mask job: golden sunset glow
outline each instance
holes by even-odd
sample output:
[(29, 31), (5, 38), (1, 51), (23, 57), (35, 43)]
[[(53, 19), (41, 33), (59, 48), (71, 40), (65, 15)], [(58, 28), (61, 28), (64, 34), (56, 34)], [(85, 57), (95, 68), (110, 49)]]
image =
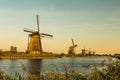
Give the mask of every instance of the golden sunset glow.
[(68, 49), (72, 44), (71, 40), (73, 37), (75, 44), (79, 45), (75, 48), (76, 53), (81, 53), (81, 49), (85, 48), (100, 54), (109, 54), (120, 53), (120, 35), (119, 37), (120, 31), (120, 4), (119, 6), (120, 1), (118, 0), (104, 0), (106, 1), (98, 0), (11, 0), (13, 1), (7, 0), (1, 0), (0, 3), (0, 37), (1, 35), (0, 42), (0, 49), (5, 50), (10, 50), (10, 46), (12, 45), (17, 47), (19, 52), (20, 51), (25, 51), (27, 48), (27, 39), (28, 33), (24, 33), (22, 29), (26, 27), (31, 29), (36, 30), (37, 26), (36, 21), (36, 14), (39, 14), (40, 18), (39, 23), (40, 21), (40, 31), (41, 33), (45, 33), (52, 34), (54, 38), (43, 38), (41, 39), (43, 50), (44, 51), (46, 51), (56, 53), (68, 53)]

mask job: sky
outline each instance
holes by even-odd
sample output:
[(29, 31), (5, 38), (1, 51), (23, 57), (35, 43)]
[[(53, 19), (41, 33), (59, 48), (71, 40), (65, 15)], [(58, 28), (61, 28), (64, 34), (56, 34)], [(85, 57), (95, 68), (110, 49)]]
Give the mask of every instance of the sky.
[(79, 45), (75, 48), (76, 53), (81, 53), (81, 49), (85, 48), (86, 49), (90, 49), (91, 51), (95, 51), (96, 53), (105, 54), (109, 54), (120, 53), (120, 35), (119, 37), (120, 31), (120, 0), (0, 0), (0, 49), (5, 50), (10, 50), (10, 46), (16, 46), (18, 49), (18, 51), (25, 51), (27, 48), (27, 38), (29, 33), (24, 32), (22, 28), (29, 28), (35, 30), (37, 29), (36, 18), (36, 14), (38, 14), (40, 18), (39, 23), (40, 21), (40, 32), (45, 33), (52, 34), (53, 38), (52, 39), (48, 38), (42, 38), (42, 46), (44, 51), (46, 51), (56, 53), (67, 53), (69, 48), (72, 44), (71, 38), (72, 39), (73, 37), (75, 44)]

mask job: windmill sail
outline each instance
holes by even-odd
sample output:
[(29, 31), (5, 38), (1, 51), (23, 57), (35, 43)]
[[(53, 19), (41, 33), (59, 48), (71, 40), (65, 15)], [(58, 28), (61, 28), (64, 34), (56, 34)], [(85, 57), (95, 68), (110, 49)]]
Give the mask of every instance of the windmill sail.
[(74, 40), (72, 38), (72, 43), (74, 47)]
[(24, 28), (24, 32), (36, 33), (37, 32), (31, 29), (25, 28)]
[(53, 35), (47, 34), (45, 33), (41, 33), (41, 36), (53, 37)]
[(38, 32), (39, 34), (39, 17), (40, 16), (36, 15), (37, 20), (37, 24)]

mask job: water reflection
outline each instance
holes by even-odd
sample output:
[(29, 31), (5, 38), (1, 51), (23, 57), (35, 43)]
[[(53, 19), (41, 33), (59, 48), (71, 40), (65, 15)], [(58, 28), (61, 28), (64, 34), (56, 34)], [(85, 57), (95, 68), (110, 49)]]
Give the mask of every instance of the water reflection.
[(1, 59), (0, 62), (0, 72), (5, 72), (7, 74), (11, 75), (15, 73), (16, 72), (22, 71), (20, 69), (19, 61), (14, 59), (9, 59), (11, 60), (7, 59)]
[(31, 75), (40, 76), (42, 64), (42, 59), (33, 59), (26, 61), (28, 62), (26, 66), (27, 66), (27, 71), (29, 75)]
[[(49, 59), (42, 59), (44, 60), (36, 59), (30, 59), (32, 60), (26, 59), (15, 59), (17, 60), (13, 59), (15, 60), (7, 59), (1, 59), (0, 62), (0, 72), (4, 72), (9, 75), (13, 75), (12, 74), (14, 75), (16, 71), (17, 71), (17, 72), (22, 74), (24, 70), (29, 74), (35, 74), (39, 75), (42, 74), (40, 75), (45, 74), (43, 73), (49, 71), (53, 71), (55, 72), (59, 70), (59, 72), (65, 72), (65, 68), (64, 68), (63, 64), (66, 66), (68, 71), (70, 70), (74, 70), (78, 72), (88, 73), (94, 66), (99, 67), (102, 61), (106, 59), (105, 64), (108, 64), (108, 57), (103, 57), (97, 56), (99, 57), (95, 56), (97, 57), (86, 57), (70, 58), (65, 58)], [(57, 67), (52, 66), (55, 65)], [(58, 70), (55, 69), (57, 68)], [(51, 65), (52, 63), (53, 65)]]
[[(8, 71), (9, 74), (13, 74), (13, 71), (11, 71), (16, 68), (16, 66), (19, 66), (17, 65), (17, 60), (14, 59), (12, 59), (8, 62), (9, 63), (8, 68), (9, 70)], [(13, 66), (14, 65), (14, 66)], [(15, 66), (16, 65), (16, 66)]]

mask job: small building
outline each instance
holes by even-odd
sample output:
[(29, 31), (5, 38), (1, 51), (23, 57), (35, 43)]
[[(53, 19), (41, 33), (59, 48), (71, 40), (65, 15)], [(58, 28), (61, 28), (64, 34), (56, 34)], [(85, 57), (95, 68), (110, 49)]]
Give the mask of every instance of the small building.
[(17, 47), (11, 46), (10, 48), (10, 52), (15, 53), (17, 53)]

